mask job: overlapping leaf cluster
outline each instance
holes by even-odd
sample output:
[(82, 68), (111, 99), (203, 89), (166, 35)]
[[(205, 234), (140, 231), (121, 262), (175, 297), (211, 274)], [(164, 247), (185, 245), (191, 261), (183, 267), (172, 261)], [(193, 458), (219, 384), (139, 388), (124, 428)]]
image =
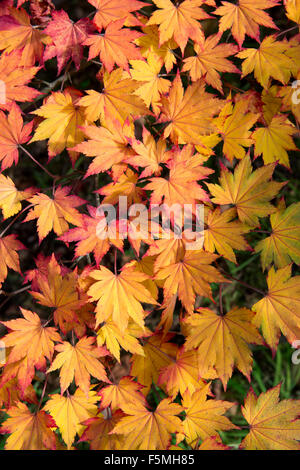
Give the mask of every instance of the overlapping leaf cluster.
[[(0, 206), (2, 213), (0, 241), (0, 286), (5, 296), (10, 269), (23, 274), (36, 312), (48, 312), (46, 317), (22, 307), (12, 320), (1, 322), (7, 330), (1, 339), (6, 347), (6, 358), (1, 368), (0, 403), (6, 415), (0, 432), (7, 434), (6, 449), (71, 449), (87, 442), (90, 449), (225, 449), (218, 432), (237, 428), (230, 418), (234, 403), (214, 398), (212, 391), (219, 378), (225, 390), (235, 368), (251, 382), (253, 344), (269, 346), (275, 355), (281, 332), (290, 343), (300, 338), (300, 276), (293, 275), (293, 266), (300, 262), (300, 202), (286, 206), (282, 192), (287, 182), (272, 177), (277, 166), (290, 167), (289, 152), (297, 149), (300, 117), (296, 80), (300, 78), (300, 55), (299, 38), (300, 2), (296, 0), (240, 0), (234, 2), (207, 0), (156, 0), (145, 2), (134, 0), (87, 0), (94, 13), (74, 22), (65, 10), (56, 10), (50, 0), (3, 0), (0, 5), (0, 78), (7, 99), (0, 101)], [(247, 449), (300, 449), (300, 400), (279, 400), (280, 385), (256, 397), (249, 384), (249, 393), (241, 410), (250, 428), (240, 447)], [(115, 232), (99, 237), (99, 226), (107, 230), (97, 209), (100, 202), (113, 204), (118, 210), (119, 196), (127, 196), (128, 206), (136, 202), (149, 208), (151, 204), (204, 204), (204, 241), (197, 249), (189, 249), (189, 232), (178, 238), (173, 218), (169, 230), (160, 224), (155, 240), (147, 230), (139, 240), (134, 237), (135, 215), (115, 221)], [(223, 260), (237, 264), (241, 253), (260, 253), (261, 268), (266, 274), (266, 292), (258, 292), (258, 301), (242, 306), (233, 304), (228, 312), (223, 311), (222, 287), (233, 281)], [(27, 249), (13, 230), (17, 221), (34, 223), (40, 248), (33, 270), (25, 272), (20, 268), (20, 252)], [(49, 188), (17, 187), (13, 171), (22, 159), (30, 159), (33, 168), (45, 174), (50, 182)], [(68, 159), (72, 168), (85, 168), (80, 177), (80, 196), (74, 178), (70, 183), (48, 169), (49, 162), (58, 158)], [(69, 81), (91, 63), (98, 68), (93, 89), (74, 87)], [(54, 247), (65, 245), (74, 251), (73, 263), (66, 263), (55, 252), (42, 251), (42, 241), (54, 235)], [(45, 168), (37, 154), (33, 155), (31, 143), (47, 141), (49, 161)], [(43, 88), (40, 84), (50, 62), (57, 67), (57, 80)], [(286, 16), (290, 27), (287, 32), (279, 30), (274, 11)], [(130, 356), (130, 370), (116, 377), (116, 365)], [(271, 231), (258, 240), (250, 236), (269, 222)], [(96, 191), (88, 198), (90, 180)], [(126, 228), (128, 240), (119, 236)]]

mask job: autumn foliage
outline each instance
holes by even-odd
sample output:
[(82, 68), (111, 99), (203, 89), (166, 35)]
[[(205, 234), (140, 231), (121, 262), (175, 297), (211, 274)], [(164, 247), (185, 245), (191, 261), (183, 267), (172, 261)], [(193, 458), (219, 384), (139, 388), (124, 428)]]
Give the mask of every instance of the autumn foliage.
[[(79, 449), (104, 450), (230, 449), (221, 437), (240, 428), (234, 416), (240, 412), (245, 432), (238, 445), (242, 449), (300, 449), (300, 399), (280, 399), (280, 382), (257, 396), (252, 387), (253, 345), (276, 354), (279, 341), (300, 341), (300, 276), (296, 274), (300, 259), (300, 203), (285, 200), (299, 140), (300, 108), (300, 0), (258, 0), (218, 1), (210, 0), (85, 0), (82, 18), (57, 7), (49, 0), (2, 0), (0, 7), (0, 303), (1, 307), (0, 407), (1, 433), (6, 435), (6, 450)], [(156, 237), (147, 229), (136, 239), (137, 215), (129, 212), (133, 203), (148, 209), (154, 205), (190, 205), (193, 225), (196, 221), (195, 205), (204, 205), (202, 243), (190, 250), (189, 228), (178, 238), (178, 228), (171, 214), (167, 229), (159, 217)], [(265, 282), (265, 288), (244, 281), (243, 272), (252, 259)], [(233, 374), (246, 377), (248, 390), (243, 402), (235, 398), (231, 380)], [(103, 203), (114, 206), (117, 216), (110, 232), (97, 208)], [(121, 216), (120, 199), (126, 196), (129, 219)], [(235, 288), (244, 292), (242, 303), (229, 299)]]

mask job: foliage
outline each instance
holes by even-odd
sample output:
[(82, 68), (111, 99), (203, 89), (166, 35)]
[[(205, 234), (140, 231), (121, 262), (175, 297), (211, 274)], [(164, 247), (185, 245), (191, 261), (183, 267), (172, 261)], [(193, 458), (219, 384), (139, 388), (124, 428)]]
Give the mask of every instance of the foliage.
[[(300, 277), (297, 273), (300, 256), (300, 194), (292, 174), (298, 169), (300, 56), (299, 35), (300, 4), (298, 0), (239, 0), (235, 2), (207, 0), (83, 0), (76, 9), (57, 9), (51, 0), (3, 0), (0, 5), (0, 209), (2, 214), (0, 240), (1, 349), (0, 376), (1, 431), (6, 450), (76, 449), (107, 450), (142, 449), (300, 449), (300, 399), (295, 390), (300, 376), (291, 364), (291, 345), (300, 338)], [(189, 207), (190, 226), (186, 226), (173, 214), (156, 219), (154, 236), (148, 215), (156, 205)], [(112, 204), (116, 215), (108, 226), (99, 205)], [(136, 237), (141, 222), (132, 205), (147, 213), (147, 225)], [(199, 216), (205, 227), (201, 239), (191, 237)], [(201, 217), (196, 210), (200, 203), (205, 208)], [(124, 216), (123, 196), (129, 216)]]

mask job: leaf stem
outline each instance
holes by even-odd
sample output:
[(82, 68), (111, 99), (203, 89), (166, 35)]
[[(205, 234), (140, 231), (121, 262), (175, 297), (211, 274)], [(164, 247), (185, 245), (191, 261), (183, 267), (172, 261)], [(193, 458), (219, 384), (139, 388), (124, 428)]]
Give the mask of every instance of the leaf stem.
[(42, 170), (48, 174), (48, 176), (54, 179), (55, 181), (58, 177), (55, 175), (54, 175), (50, 172), (39, 162), (35, 158), (30, 152), (21, 145), (19, 146), (23, 151), (23, 152), (33, 160)]

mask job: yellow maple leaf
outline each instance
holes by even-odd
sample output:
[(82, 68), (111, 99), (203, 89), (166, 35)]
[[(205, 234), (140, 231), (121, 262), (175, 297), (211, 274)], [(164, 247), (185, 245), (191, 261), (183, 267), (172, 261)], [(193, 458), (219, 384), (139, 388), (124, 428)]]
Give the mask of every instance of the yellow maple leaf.
[[(87, 117), (83, 108), (79, 106), (79, 100), (82, 94), (76, 90), (67, 87), (63, 92), (53, 92), (45, 101), (41, 107), (32, 113), (45, 119), (39, 124), (31, 141), (34, 142), (48, 139), (48, 147), (49, 157), (51, 158), (57, 155), (67, 148), (72, 148), (84, 140), (84, 135), (81, 126), (85, 126), (89, 124)], [(77, 160), (78, 154), (74, 151), (68, 151), (73, 163)]]
[(155, 5), (159, 8), (159, 10), (155, 10), (147, 24), (148, 25), (159, 24), (159, 33), (160, 45), (164, 43), (173, 37), (183, 53), (186, 45), (189, 38), (198, 43), (203, 37), (203, 32), (200, 23), (196, 20), (203, 20), (211, 17), (199, 7), (203, 5), (203, 0), (184, 0), (183, 2), (175, 4), (170, 1), (172, 0), (154, 0)]
[(167, 125), (164, 131), (164, 138), (170, 137), (174, 143), (184, 144), (188, 143), (201, 144), (201, 135), (206, 135), (211, 133), (215, 130), (212, 121), (213, 116), (221, 109), (221, 101), (216, 98), (212, 94), (205, 92), (205, 86), (202, 80), (196, 81), (186, 89), (185, 94), (182, 84), (181, 79), (178, 73), (172, 83), (168, 97), (163, 96), (161, 99), (162, 104), (161, 111), (161, 116), (159, 122), (166, 122)]
[(296, 127), (287, 119), (285, 115), (277, 115), (272, 118), (269, 124), (264, 127), (256, 128), (252, 135), (255, 142), (254, 152), (255, 156), (262, 155), (265, 164), (266, 164), (278, 161), (290, 169), (289, 158), (287, 150), (298, 150), (293, 140), (292, 135), (296, 133)]
[(90, 449), (103, 451), (108, 450), (122, 450), (124, 439), (119, 435), (109, 434), (124, 415), (124, 413), (120, 410), (112, 411), (108, 408), (94, 417), (90, 418), (82, 423), (87, 427), (78, 442), (87, 441), (90, 443)]
[(141, 449), (146, 450), (163, 450), (167, 448), (171, 439), (171, 433), (180, 433), (182, 430), (182, 422), (176, 415), (180, 414), (183, 409), (178, 403), (172, 403), (170, 397), (161, 401), (154, 412), (150, 412), (146, 407), (139, 403), (131, 403), (123, 407), (123, 411), (128, 415), (121, 419), (117, 424), (111, 433), (114, 434), (120, 434), (125, 436), (124, 449), (131, 450)]
[(163, 64), (163, 60), (155, 54), (149, 53), (146, 62), (142, 60), (130, 60), (130, 64), (132, 67), (130, 73), (133, 79), (139, 82), (137, 88), (133, 93), (141, 98), (148, 107), (152, 106), (154, 113), (158, 115), (160, 108), (160, 95), (167, 93), (172, 83), (167, 79), (160, 77), (160, 71)]
[(137, 377), (139, 383), (140, 383), (146, 387), (141, 391), (147, 395), (152, 384), (152, 382), (157, 383), (160, 371), (175, 360), (177, 349), (178, 349), (176, 345), (169, 342), (171, 335), (165, 335), (164, 337), (160, 334), (153, 334), (145, 343), (143, 347), (144, 355), (134, 354), (132, 358), (132, 364), (131, 375)]
[(111, 319), (116, 323), (123, 333), (126, 329), (130, 318), (140, 326), (144, 328), (144, 313), (141, 302), (155, 305), (159, 305), (142, 283), (149, 278), (145, 273), (123, 269), (120, 274), (115, 274), (105, 267), (101, 265), (98, 270), (91, 271), (90, 275), (96, 282), (89, 288), (88, 293), (90, 297), (90, 301), (97, 301), (96, 312), (96, 326), (106, 320)]
[(242, 407), (242, 412), (250, 427), (249, 432), (240, 445), (242, 449), (251, 450), (300, 450), (299, 442), (300, 438), (300, 421), (297, 419), (300, 413), (300, 400), (291, 400), (293, 399), (279, 401), (280, 384), (266, 392), (261, 394), (257, 397), (251, 389), (248, 394)]
[(32, 194), (30, 190), (24, 191), (18, 191), (15, 185), (12, 180), (8, 177), (6, 177), (2, 174), (0, 174), (0, 208), (2, 209), (3, 215), (5, 219), (10, 217), (18, 213), (22, 209), (21, 201), (28, 199)]
[(290, 20), (300, 24), (300, 1), (298, 0), (285, 0), (284, 5), (285, 3), (286, 15)]
[(134, 354), (144, 355), (143, 348), (139, 342), (136, 336), (134, 331), (130, 331), (129, 327), (125, 331), (121, 331), (117, 324), (111, 320), (107, 320), (104, 325), (101, 326), (97, 332), (97, 343), (100, 347), (105, 344), (107, 348), (113, 355), (117, 360), (120, 364), (120, 354), (121, 348)]
[(79, 104), (83, 108), (88, 120), (92, 122), (101, 118), (101, 120), (105, 119), (107, 115), (118, 120), (122, 123), (130, 117), (140, 117), (151, 113), (139, 96), (132, 95), (137, 88), (137, 83), (133, 80), (128, 75), (124, 77), (123, 71), (120, 67), (110, 73), (106, 71), (103, 74), (103, 89), (101, 93), (94, 90), (86, 90), (87, 95), (80, 99)]
[(225, 282), (230, 282), (222, 276), (215, 267), (210, 265), (219, 256), (200, 250), (192, 250), (187, 252), (177, 262), (161, 268), (157, 272), (155, 278), (161, 280), (165, 280), (164, 285), (164, 294), (166, 299), (178, 293), (178, 297), (181, 301), (188, 313), (192, 313), (195, 301), (196, 294), (212, 298), (210, 283)]
[(177, 48), (176, 42), (172, 39), (168, 40), (161, 45), (159, 45), (159, 34), (157, 25), (150, 25), (142, 28), (144, 35), (136, 39), (135, 42), (140, 48), (141, 54), (146, 58), (150, 55), (154, 54), (162, 59), (166, 69), (167, 73), (169, 73), (173, 67), (176, 62), (176, 58), (173, 50)]
[(186, 392), (183, 396), (182, 404), (186, 415), (183, 424), (184, 431), (188, 444), (196, 444), (196, 440), (218, 435), (218, 431), (223, 430), (238, 429), (228, 418), (222, 415), (234, 405), (234, 403), (213, 399), (215, 400), (207, 400), (207, 396), (210, 391), (210, 384), (207, 384), (206, 386), (192, 394)]
[(96, 392), (91, 390), (88, 394), (88, 398), (82, 390), (77, 389), (73, 396), (69, 394), (65, 397), (58, 394), (50, 395), (50, 398), (43, 409), (51, 414), (60, 430), (62, 437), (70, 450), (77, 433), (80, 437), (86, 427), (82, 423), (86, 420), (96, 415), (98, 410), (96, 403), (100, 400)]
[(216, 208), (214, 211), (208, 210), (205, 221), (204, 240), (204, 249), (212, 253), (216, 251), (221, 255), (233, 262), (237, 263), (235, 254), (233, 249), (240, 250), (246, 250), (250, 248), (244, 237), (242, 236), (251, 229), (237, 221), (232, 220), (236, 217), (236, 209), (234, 208), (229, 209), (222, 212), (220, 208)]
[(121, 410), (125, 405), (125, 409), (131, 403), (135, 406), (139, 403), (142, 405), (146, 406), (146, 401), (144, 396), (140, 390), (144, 387), (138, 383), (134, 381), (129, 377), (123, 377), (118, 384), (113, 384), (103, 388), (99, 392), (101, 399), (101, 406), (104, 408), (111, 406), (112, 410), (120, 408)]
[(255, 114), (251, 112), (245, 113), (248, 106), (247, 102), (240, 100), (234, 106), (230, 101), (226, 104), (219, 115), (214, 121), (217, 128), (223, 139), (223, 152), (227, 159), (231, 162), (233, 161), (234, 157), (240, 159), (244, 158), (246, 153), (245, 147), (250, 147), (254, 142), (250, 130), (259, 117), (259, 114)]
[(60, 378), (61, 394), (63, 394), (75, 376), (75, 384), (84, 392), (88, 395), (90, 384), (90, 376), (92, 376), (103, 382), (109, 382), (103, 365), (99, 360), (99, 358), (107, 355), (105, 349), (96, 348), (93, 344), (95, 339), (92, 337), (82, 337), (75, 346), (66, 341), (61, 344), (56, 346), (55, 348), (58, 353), (47, 372), (48, 373), (60, 368)]
[(275, 266), (281, 268), (293, 261), (298, 264), (300, 263), (300, 203), (294, 203), (287, 208), (280, 206), (275, 214), (270, 215), (270, 220), (272, 231), (269, 237), (265, 238), (258, 243), (255, 248), (255, 252), (261, 252), (261, 259), (263, 270), (274, 261)]
[(251, 322), (255, 316), (252, 311), (245, 308), (235, 308), (225, 315), (219, 315), (207, 308), (199, 308), (196, 313), (188, 317), (185, 321), (188, 333), (184, 347), (188, 350), (192, 348), (198, 348), (199, 371), (200, 377), (207, 376), (211, 378), (209, 374), (209, 369), (215, 369), (218, 376), (221, 380), (225, 389), (228, 381), (232, 374), (235, 365), (249, 380), (252, 368), (252, 354), (248, 344), (263, 344), (262, 338), (259, 334), (257, 329)]
[(268, 345), (275, 351), (280, 337), (280, 330), (284, 334), (290, 343), (291, 343), (300, 337), (300, 276), (291, 277), (291, 264), (276, 271), (272, 266), (267, 277), (268, 291), (264, 298), (254, 304), (252, 308), (256, 313), (253, 322), (257, 327), (261, 326), (263, 335)]
[(222, 170), (220, 180), (220, 185), (212, 184), (207, 185), (213, 197), (212, 202), (222, 205), (227, 204), (232, 204), (236, 207), (238, 216), (241, 222), (253, 227), (259, 224), (258, 217), (264, 217), (276, 211), (269, 201), (273, 199), (285, 184), (272, 181), (269, 181), (275, 168), (275, 163), (268, 164), (252, 172), (251, 160), (249, 155), (246, 155), (235, 168), (234, 173), (232, 173), (224, 166)]
[[(242, 65), (242, 75), (243, 77), (254, 71), (254, 75), (256, 79), (264, 88), (268, 88), (270, 79), (271, 77), (279, 81), (284, 84), (287, 84), (294, 70), (300, 66), (299, 52), (297, 53), (296, 62), (289, 55), (289, 50), (291, 47), (288, 42), (281, 41), (277, 41), (275, 36), (270, 35), (264, 38), (258, 49), (248, 48), (238, 53), (237, 57), (244, 59)], [(299, 47), (298, 45), (297, 51), (299, 51)]]

